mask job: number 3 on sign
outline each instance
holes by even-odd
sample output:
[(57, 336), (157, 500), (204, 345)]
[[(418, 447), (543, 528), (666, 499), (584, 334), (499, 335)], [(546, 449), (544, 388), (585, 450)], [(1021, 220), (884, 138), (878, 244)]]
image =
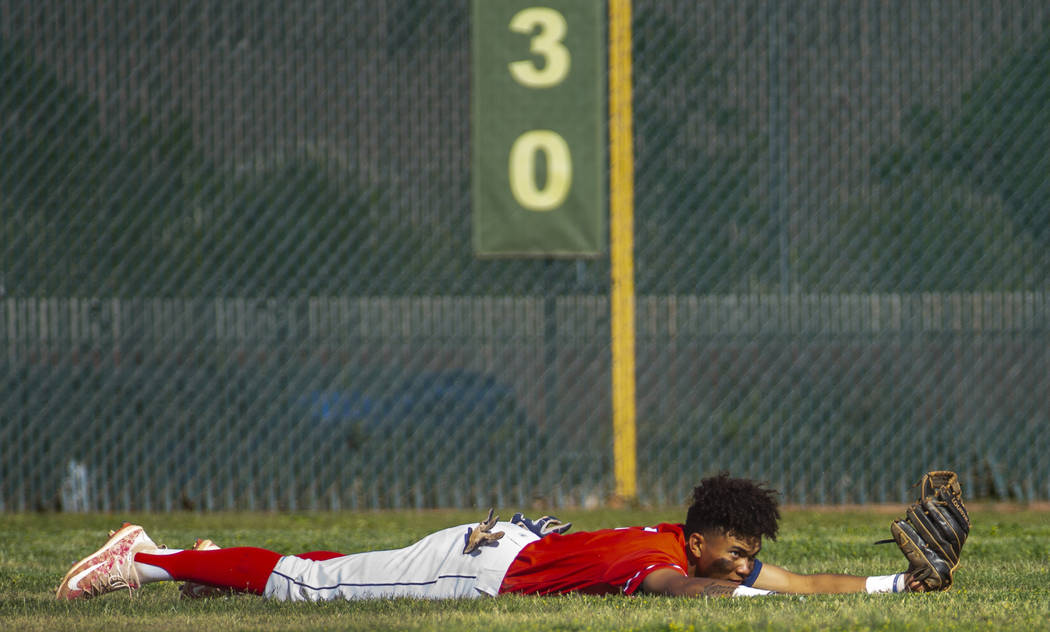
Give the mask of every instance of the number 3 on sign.
[[(571, 187), (572, 175), (571, 156), (568, 145), (562, 136), (551, 130), (532, 130), (521, 135), (512, 145), (509, 162), (509, 182), (514, 199), (524, 208), (534, 211), (551, 211), (562, 205)], [(537, 89), (550, 88), (562, 82), (568, 74), (572, 62), (569, 52), (562, 42), (567, 32), (567, 24), (562, 14), (550, 8), (535, 7), (521, 10), (512, 19), (509, 26), (513, 32), (529, 35), (539, 26), (539, 32), (531, 38), (530, 52), (544, 58), (543, 68), (538, 68), (532, 60), (515, 61), (508, 65), (511, 76), (522, 86)], [(542, 189), (537, 185), (536, 156), (540, 151), (544, 155), (547, 174), (546, 185)]]
[(530, 52), (542, 56), (545, 62), (542, 69), (537, 68), (532, 60), (515, 61), (509, 64), (510, 73), (517, 82), (529, 88), (548, 88), (559, 84), (568, 74), (570, 67), (570, 54), (562, 42), (567, 32), (566, 20), (562, 14), (550, 8), (534, 7), (519, 11), (510, 22), (510, 30), (528, 36), (538, 25), (539, 33), (531, 38)]

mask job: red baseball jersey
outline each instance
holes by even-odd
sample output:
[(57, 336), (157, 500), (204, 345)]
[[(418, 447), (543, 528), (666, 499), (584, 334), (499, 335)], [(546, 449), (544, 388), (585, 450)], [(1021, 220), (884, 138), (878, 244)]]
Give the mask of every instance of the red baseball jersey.
[(511, 564), (500, 588), (501, 593), (555, 594), (574, 592), (593, 594), (634, 593), (649, 573), (660, 568), (671, 568), (686, 576), (688, 565), (683, 525), (663, 523), (653, 527), (632, 527), (573, 533), (564, 535), (553, 534), (526, 545)]

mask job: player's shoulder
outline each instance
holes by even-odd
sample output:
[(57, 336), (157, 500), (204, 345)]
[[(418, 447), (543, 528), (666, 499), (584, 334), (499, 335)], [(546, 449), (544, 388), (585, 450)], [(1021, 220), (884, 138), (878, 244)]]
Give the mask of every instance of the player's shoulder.
[(635, 526), (617, 527), (610, 530), (616, 531), (624, 531), (631, 530), (649, 533), (675, 533), (680, 534), (684, 532), (684, 525), (680, 523), (659, 523), (659, 524), (648, 526)]
[(668, 532), (673, 533), (680, 534), (684, 533), (684, 529), (685, 525), (681, 523), (661, 523), (653, 527), (660, 532)]
[[(661, 547), (673, 546), (672, 543), (683, 546), (685, 540), (683, 530), (683, 525), (672, 523), (662, 523), (648, 526), (626, 526), (609, 528), (586, 532), (577, 532), (577, 538), (590, 544), (607, 543), (611, 545), (622, 546), (651, 547), (657, 542), (662, 542)], [(568, 534), (562, 537), (568, 537), (573, 534)]]
[(660, 523), (656, 525), (648, 528), (657, 533), (673, 535), (677, 538), (684, 540), (685, 535), (684, 530), (685, 525), (681, 523)]

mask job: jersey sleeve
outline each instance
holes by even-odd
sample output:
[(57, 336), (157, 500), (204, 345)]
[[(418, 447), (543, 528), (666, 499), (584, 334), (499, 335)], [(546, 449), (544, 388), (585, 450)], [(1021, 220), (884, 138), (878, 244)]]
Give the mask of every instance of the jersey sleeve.
[(624, 583), (622, 587), (623, 594), (628, 595), (634, 594), (641, 586), (647, 576), (654, 571), (663, 568), (670, 568), (680, 573), (684, 576), (688, 576), (686, 570), (676, 563), (665, 561), (652, 563), (639, 570)]
[(631, 595), (638, 591), (647, 576), (654, 571), (665, 568), (671, 569), (685, 576), (689, 575), (686, 567), (685, 546), (681, 525), (669, 524), (662, 524), (655, 527), (647, 527), (641, 530), (647, 534), (655, 534), (654, 537), (647, 537), (633, 540), (637, 547), (627, 551), (625, 555), (619, 559), (612, 570), (614, 574), (621, 571), (628, 579), (620, 585), (624, 595)]

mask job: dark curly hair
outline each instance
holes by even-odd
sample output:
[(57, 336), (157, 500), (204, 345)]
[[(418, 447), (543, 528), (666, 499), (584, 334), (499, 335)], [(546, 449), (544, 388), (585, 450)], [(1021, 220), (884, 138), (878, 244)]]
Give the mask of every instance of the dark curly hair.
[(693, 490), (692, 503), (688, 510), (685, 526), (686, 537), (695, 532), (706, 533), (714, 531), (733, 534), (743, 537), (767, 537), (771, 540), (776, 540), (780, 515), (778, 507), (777, 492), (749, 479), (733, 478), (726, 472), (707, 478)]

